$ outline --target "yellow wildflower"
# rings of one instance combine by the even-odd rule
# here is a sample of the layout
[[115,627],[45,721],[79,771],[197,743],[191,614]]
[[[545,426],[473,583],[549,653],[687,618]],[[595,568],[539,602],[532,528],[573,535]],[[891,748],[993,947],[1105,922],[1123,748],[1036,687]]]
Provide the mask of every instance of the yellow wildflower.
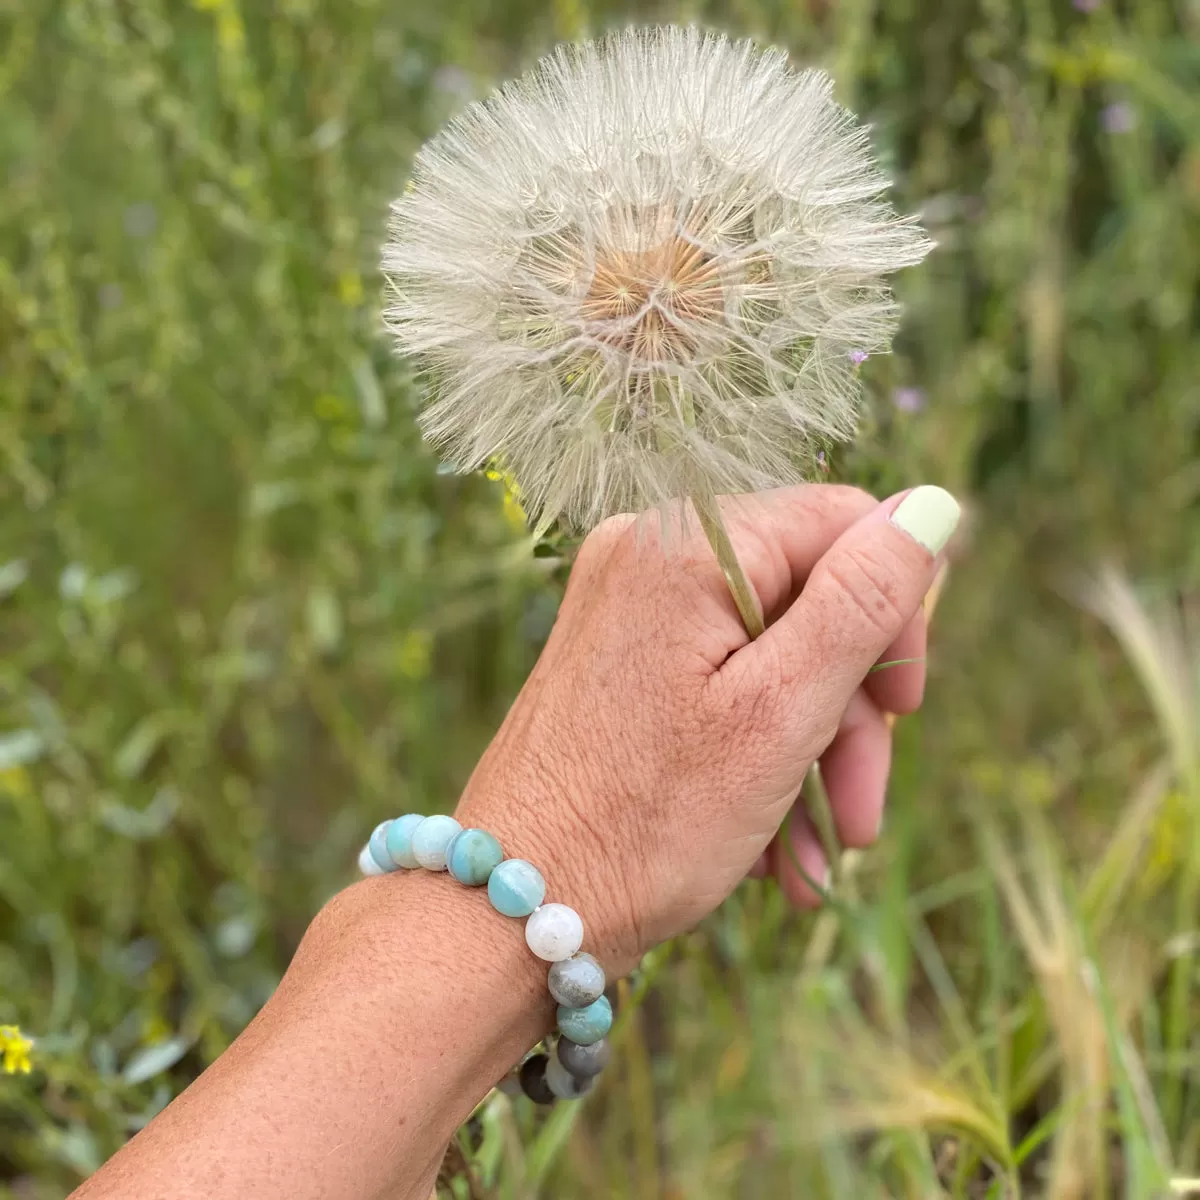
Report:
[[332,393],[322,393],[316,397],[313,403],[314,411],[319,418],[326,421],[338,421],[347,420],[350,416],[350,406],[344,398]]
[[31,1070],[31,1061],[29,1053],[33,1045],[32,1041],[22,1035],[18,1025],[0,1025],[0,1053],[2,1057],[3,1071],[7,1074],[23,1073],[28,1074]]
[[243,50],[245,39],[245,29],[241,16],[233,6],[222,4],[218,11],[217,26],[218,42],[221,49],[228,53],[235,53]]
[[358,272],[354,270],[345,270],[338,276],[338,294],[343,304],[349,307],[356,307],[362,304],[363,298],[363,287],[361,278]]
[[429,675],[432,653],[432,637],[426,630],[413,629],[409,631],[402,639],[397,650],[397,668],[404,677],[417,682]]
[[26,768],[22,766],[13,766],[0,771],[0,791],[18,799],[27,798],[32,795],[33,790],[30,775]]
[[487,470],[486,476],[490,481],[502,483],[504,488],[503,513],[510,526],[519,533],[527,533],[527,516],[522,503],[520,490],[513,476],[507,472],[492,468]]

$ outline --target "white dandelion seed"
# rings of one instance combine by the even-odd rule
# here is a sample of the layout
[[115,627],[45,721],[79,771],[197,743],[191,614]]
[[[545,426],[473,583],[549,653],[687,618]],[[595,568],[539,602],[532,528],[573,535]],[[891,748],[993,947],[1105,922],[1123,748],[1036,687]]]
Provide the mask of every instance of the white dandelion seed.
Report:
[[866,130],[832,99],[832,81],[823,71],[790,69],[786,54],[697,30],[672,28],[625,31],[585,45],[561,47],[522,78],[468,108],[418,153],[408,191],[394,203],[382,268],[391,288],[385,318],[399,348],[422,366],[430,400],[421,417],[424,434],[464,471],[497,464],[510,474],[531,517],[586,530],[610,513],[656,507],[674,498],[753,491],[805,478],[823,445],[853,436],[860,404],[859,357],[887,350],[899,316],[884,277],[923,258],[931,244],[914,221],[898,217],[883,195],[889,183],[874,164]]

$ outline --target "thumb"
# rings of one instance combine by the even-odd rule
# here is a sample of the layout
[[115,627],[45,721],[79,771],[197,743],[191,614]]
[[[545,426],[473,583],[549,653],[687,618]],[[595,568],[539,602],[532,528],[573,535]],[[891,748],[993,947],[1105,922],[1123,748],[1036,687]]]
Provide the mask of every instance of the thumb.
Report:
[[923,486],[887,500],[844,532],[816,563],[800,595],[783,616],[749,649],[770,655],[784,681],[805,688],[807,705],[821,712],[827,707],[839,716],[870,669],[917,612],[935,576],[938,556],[954,531],[960,515],[959,505],[947,490],[934,486]]

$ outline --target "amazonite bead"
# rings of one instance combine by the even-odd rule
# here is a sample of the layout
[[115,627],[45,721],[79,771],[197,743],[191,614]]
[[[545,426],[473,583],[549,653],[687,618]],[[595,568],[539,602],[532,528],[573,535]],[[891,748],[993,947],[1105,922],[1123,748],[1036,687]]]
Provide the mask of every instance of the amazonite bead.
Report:
[[541,906],[529,917],[525,927],[525,935],[527,944],[534,954],[546,961],[555,962],[571,957],[580,948],[584,933],[583,922],[577,913],[566,905],[552,903]]
[[550,1058],[544,1070],[544,1081],[548,1089],[556,1098],[568,1100],[578,1099],[591,1089],[595,1082],[595,1076],[576,1076],[566,1069],[556,1056]]
[[529,862],[519,859],[507,859],[494,868],[488,880],[488,897],[494,908],[503,915],[511,917],[524,917],[533,913],[544,900],[546,885],[541,873]]
[[467,828],[455,835],[446,851],[447,868],[451,876],[459,882],[469,886],[480,886],[487,883],[492,872],[503,859],[503,849],[495,837],[481,829]]
[[372,857],[369,845],[364,845],[358,857],[358,867],[361,873],[366,876],[376,876],[385,873]]
[[548,973],[548,987],[551,994],[558,1003],[568,1007],[583,1007],[595,1001],[604,993],[606,982],[605,973],[600,963],[590,954],[579,953],[565,960],[553,964]]
[[434,815],[423,819],[411,834],[411,847],[413,855],[420,866],[432,871],[444,871],[446,867],[446,850],[450,842],[461,829],[461,825],[452,817],[445,815]]
[[397,866],[408,869],[415,869],[420,865],[414,855],[412,849],[412,836],[416,829],[426,818],[421,814],[407,814],[393,820],[388,828],[385,843],[387,854]]
[[389,872],[395,869],[395,864],[387,853],[386,846],[386,837],[391,821],[387,820],[377,825],[370,836],[368,843],[368,851],[382,872]]
[[581,1046],[589,1046],[605,1038],[611,1028],[613,1016],[611,1005],[607,997],[602,996],[590,1005],[580,1008],[559,1007],[557,1011],[557,1022],[560,1033],[566,1038]]

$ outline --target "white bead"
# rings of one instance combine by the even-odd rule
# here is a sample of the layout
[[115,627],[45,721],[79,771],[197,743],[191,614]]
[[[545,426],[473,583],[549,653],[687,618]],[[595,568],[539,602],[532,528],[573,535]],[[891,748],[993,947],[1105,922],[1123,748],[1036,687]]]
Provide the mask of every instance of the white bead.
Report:
[[385,873],[372,856],[370,852],[369,846],[364,846],[358,857],[358,866],[361,873],[366,876],[372,876],[381,875]]
[[569,958],[578,951],[582,943],[584,931],[581,917],[570,907],[555,902],[537,908],[526,922],[525,933],[527,944],[534,954],[547,962],[556,962]]

